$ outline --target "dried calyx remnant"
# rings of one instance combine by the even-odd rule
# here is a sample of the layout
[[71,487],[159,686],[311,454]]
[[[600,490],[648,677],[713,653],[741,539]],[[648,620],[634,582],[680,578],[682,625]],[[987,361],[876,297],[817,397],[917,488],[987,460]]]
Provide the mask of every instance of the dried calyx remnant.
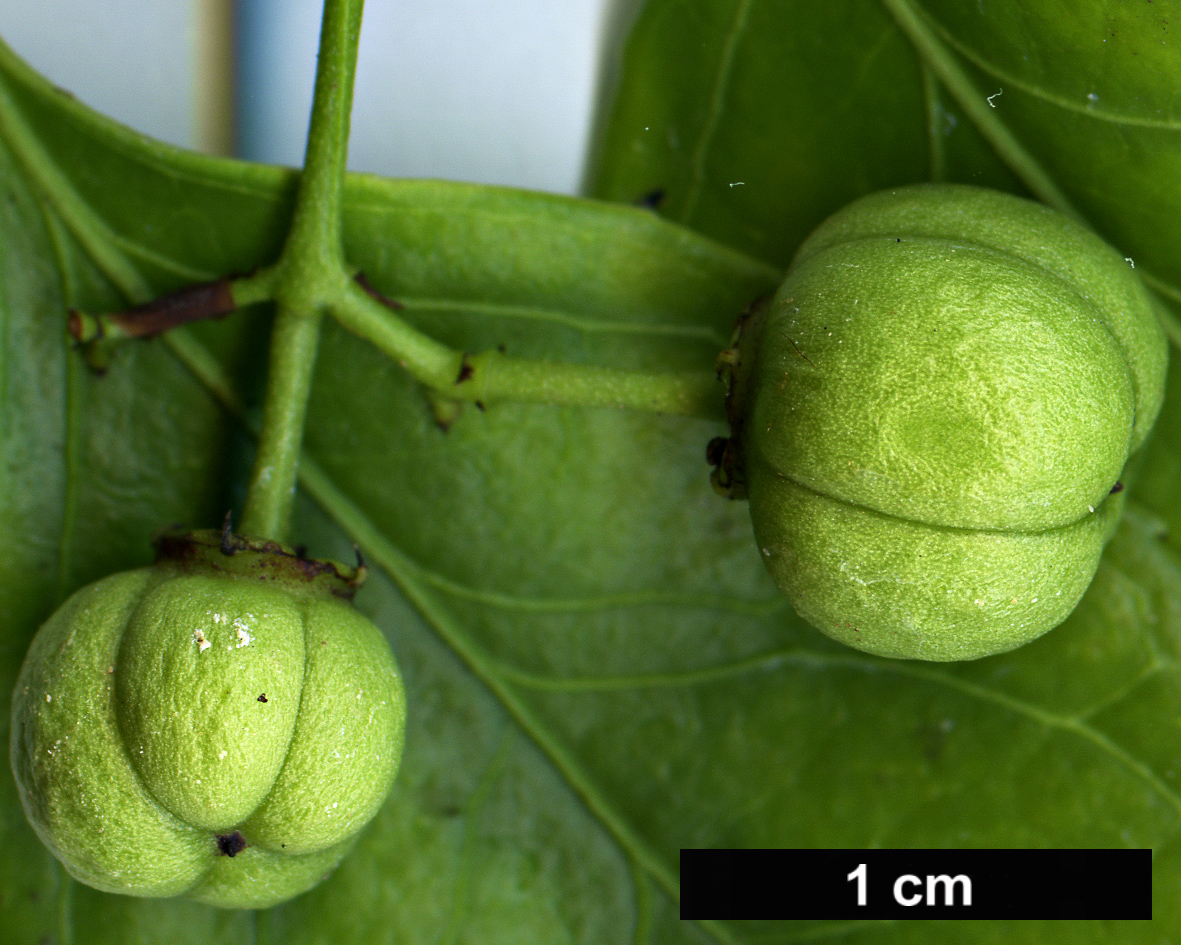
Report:
[[1103,548],[1118,523],[1133,458],[1149,433],[1162,402],[1168,352],[1154,299],[1121,255],[1083,227],[1039,204],[979,188],[924,184],[870,195],[836,213],[804,241],[775,299],[746,313],[717,365],[728,386],[729,438],[712,441],[707,451],[719,492],[749,500],[756,541],[769,572],[800,614],[830,636],[859,649],[886,656],[938,660],[970,659],[1018,647],[1064,621],[1091,582]]
[[219,852],[224,856],[233,857],[240,853],[246,848],[247,844],[245,839],[239,830],[231,833],[215,837]]
[[42,627],[33,641],[14,692],[11,762],[27,816],[39,835],[75,878],[105,891],[154,897],[182,895],[227,908],[267,907],[305,891],[331,872],[381,805],[401,759],[406,705],[401,678],[383,634],[350,603],[365,570],[316,560],[277,543],[236,535],[224,530],[163,532],[156,540],[158,559],[154,566],[114,575],[79,590]]
[[181,572],[192,571],[283,583],[331,595],[342,600],[352,601],[367,575],[367,568],[356,548],[357,564],[350,568],[332,560],[308,558],[303,548],[291,548],[278,542],[234,534],[228,514],[220,531],[173,528],[160,530],[153,538],[158,564],[169,564]]

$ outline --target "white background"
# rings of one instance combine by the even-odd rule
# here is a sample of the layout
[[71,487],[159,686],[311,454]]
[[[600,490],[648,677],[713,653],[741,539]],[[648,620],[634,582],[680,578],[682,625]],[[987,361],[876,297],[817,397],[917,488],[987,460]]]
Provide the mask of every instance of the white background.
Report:
[[[395,176],[440,177],[572,193],[580,188],[608,17],[617,15],[614,0],[367,0],[356,86],[350,154],[351,168]],[[0,36],[35,68],[91,106],[147,134],[191,148],[200,145],[197,127],[201,0],[0,0]],[[238,153],[252,159],[295,165],[301,162],[314,69],[321,0],[238,0]]]

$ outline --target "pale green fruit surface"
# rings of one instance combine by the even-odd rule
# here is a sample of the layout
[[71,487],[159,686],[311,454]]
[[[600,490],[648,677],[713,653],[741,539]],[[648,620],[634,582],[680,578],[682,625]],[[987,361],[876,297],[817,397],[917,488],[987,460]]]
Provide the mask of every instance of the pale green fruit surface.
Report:
[[186,895],[217,906],[251,908],[269,906],[303,892],[323,879],[348,851],[357,833],[377,812],[392,783],[401,754],[406,709],[401,679],[384,636],[346,601],[290,583],[167,563],[106,578],[77,592],[44,625],[33,640],[14,693],[11,759],[26,813],[40,837],[76,878],[105,891],[152,897]]
[[773,577],[805,618],[841,642],[881,655],[939,660],[970,659],[1014,648],[1061,623],[1089,585],[1123,499],[1112,495],[1131,454],[1148,435],[1161,403],[1168,352],[1152,299],[1123,257],[1081,227],[1044,207],[1006,195],[962,186],[925,185],[870,195],[831,217],[803,244],[776,298],[741,340],[732,422],[759,548]]

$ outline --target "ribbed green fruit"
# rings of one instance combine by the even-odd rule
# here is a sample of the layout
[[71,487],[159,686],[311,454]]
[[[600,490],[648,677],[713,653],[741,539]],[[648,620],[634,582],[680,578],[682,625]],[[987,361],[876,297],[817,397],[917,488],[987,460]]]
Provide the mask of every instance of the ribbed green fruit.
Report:
[[149,897],[185,896],[225,908],[267,907],[309,889],[331,872],[387,795],[401,756],[405,717],[403,685],[386,640],[349,602],[358,575],[326,562],[307,561],[276,545],[198,532],[163,539],[158,565],[109,577],[79,590],[38,630],[14,690],[11,759],[26,814],[40,837],[76,879],[105,891]]
[[1119,519],[1124,467],[1150,431],[1162,401],[1168,351],[1152,299],[1126,260],[1089,231],[1039,204],[966,186],[923,185],[879,193],[858,200],[823,223],[801,247],[775,300],[741,324],[735,346],[722,357],[733,379],[729,403],[733,435],[715,480],[749,496],[756,540],[771,574],[802,616],[841,642],[879,655],[935,660],[969,659],[1012,649],[1055,627],[1073,610],[1094,575],[1103,547]]

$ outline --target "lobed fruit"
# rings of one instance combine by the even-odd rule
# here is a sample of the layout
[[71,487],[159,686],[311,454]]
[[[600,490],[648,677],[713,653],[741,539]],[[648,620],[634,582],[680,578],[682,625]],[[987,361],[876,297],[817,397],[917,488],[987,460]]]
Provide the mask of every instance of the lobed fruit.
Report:
[[404,734],[405,702],[401,679],[385,638],[349,603],[356,576],[328,563],[307,561],[278,546],[200,532],[163,539],[157,565],[108,577],[78,591],[41,627],[32,644],[14,690],[11,761],[26,814],[42,840],[76,879],[105,891],[148,897],[185,896],[220,907],[267,907],[313,887],[333,869],[383,802],[398,767]]
[[938,660],[970,659],[1018,647],[1064,621],[1089,585],[1122,508],[1124,468],[1148,435],[1161,405],[1168,352],[1153,300],[1127,261],[1088,230],[1044,206],[1003,194],[966,186],[920,185],[874,194],[856,201],[823,223],[801,247],[775,299],[740,323],[735,344],[721,359],[730,376],[731,439],[719,457],[715,483],[749,498],[756,539],[770,573],[801,615],[838,641],[880,655]]

